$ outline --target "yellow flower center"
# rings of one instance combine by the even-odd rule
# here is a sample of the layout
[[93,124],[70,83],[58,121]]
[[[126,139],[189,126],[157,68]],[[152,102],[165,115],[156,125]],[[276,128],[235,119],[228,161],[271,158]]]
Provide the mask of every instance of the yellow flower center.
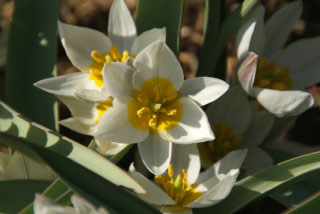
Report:
[[110,52],[106,53],[101,53],[95,50],[94,49],[91,53],[91,57],[93,58],[93,61],[90,66],[88,74],[89,73],[90,74],[89,79],[94,81],[97,87],[102,88],[102,87],[104,83],[102,73],[103,67],[105,63],[114,62],[120,62],[124,63],[128,58],[129,57],[135,58],[135,55],[131,54],[126,50],[121,54],[116,46],[112,46]]
[[211,127],[214,133],[216,138],[212,141],[197,144],[201,159],[210,165],[220,160],[221,159],[230,152],[234,150],[236,150],[240,148],[240,143],[242,139],[242,136],[235,136],[232,129],[224,122],[216,124],[215,124]]
[[97,115],[97,119],[95,120],[94,121],[95,124],[97,124],[102,116],[105,112],[106,111],[111,107],[113,106],[113,98],[106,100],[99,103],[96,107],[96,108],[98,111]]
[[197,182],[190,185],[187,181],[187,172],[184,168],[181,172],[181,174],[178,174],[174,179],[173,174],[174,176],[174,170],[172,165],[170,164],[168,168],[168,175],[159,175],[155,176],[154,181],[159,184],[160,184],[162,188],[176,203],[176,205],[174,205],[166,206],[170,209],[174,211],[180,211],[185,209],[183,208],[203,195],[201,192],[194,189],[198,186]]
[[180,98],[179,92],[176,91],[172,83],[168,79],[164,78],[151,78],[144,83],[139,91],[135,89],[131,91],[131,95],[132,99],[128,105],[128,120],[134,128],[141,130],[150,130],[150,133],[154,135],[158,133],[158,130],[166,131],[170,129],[175,127],[180,122],[183,115],[183,106],[178,100],[179,96]]
[[291,90],[292,88],[292,81],[289,74],[290,70],[289,66],[283,68],[277,65],[278,64],[274,61],[270,62],[269,63],[266,57],[262,57],[262,58],[258,60],[257,66],[257,70],[254,83],[254,86],[262,88],[265,88],[277,90]]

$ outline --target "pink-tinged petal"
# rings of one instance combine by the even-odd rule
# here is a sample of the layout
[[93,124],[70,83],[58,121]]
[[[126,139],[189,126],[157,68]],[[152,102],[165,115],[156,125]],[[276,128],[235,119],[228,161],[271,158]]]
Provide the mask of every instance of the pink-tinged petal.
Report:
[[133,77],[133,84],[135,89],[139,90],[144,82],[152,78],[165,78],[170,80],[176,90],[180,89],[183,83],[184,79],[183,71],[178,60],[177,59],[174,54],[165,43],[164,41],[156,41],[142,50],[136,57],[134,62],[134,66],[137,70]]
[[177,174],[181,174],[182,169],[186,169],[187,171],[187,180],[190,184],[194,183],[198,176],[200,171],[201,166],[199,154],[196,144],[185,145],[173,144],[172,147],[172,151],[171,164],[173,165],[174,171],[174,178]]
[[313,105],[314,100],[311,94],[306,92],[300,91],[281,91],[269,89],[255,88],[254,87],[255,91],[256,97],[260,104],[267,110],[278,117],[295,116],[302,113]]
[[238,59],[241,59],[249,53],[247,52],[254,52],[258,54],[259,55],[263,55],[265,46],[265,42],[264,21],[264,14],[265,10],[263,6],[259,4],[256,8],[251,14],[251,15],[246,23],[242,25],[237,34],[236,40],[237,54]]
[[195,77],[197,78],[193,78],[185,80],[180,90],[181,95],[184,96],[191,98],[201,106],[205,105],[212,102],[217,99],[221,96],[228,90],[229,86],[227,83],[219,79],[207,77]]
[[162,139],[159,135],[149,135],[145,140],[139,143],[138,144],[139,152],[142,160],[144,164],[149,171],[155,175],[159,175],[164,173],[167,169],[169,165],[171,157],[172,150],[172,146],[171,142],[166,141]]
[[136,170],[133,164],[131,164],[129,170],[129,174],[146,190],[146,194],[138,194],[138,198],[139,197],[143,200],[151,204],[158,205],[174,205],[175,203],[162,189],[153,182],[148,179]]
[[137,33],[134,21],[131,16],[130,12],[125,4],[123,0],[114,0],[109,12],[108,33],[108,34],[112,41],[114,45],[118,47],[120,51],[129,50],[130,50],[133,43],[136,38]]
[[239,81],[243,89],[250,95],[252,95],[252,90],[255,78],[256,71],[257,65],[258,55],[252,52],[250,52],[244,59],[239,66],[237,76],[238,74]]
[[109,108],[101,117],[97,126],[97,130],[94,134],[94,136],[103,140],[111,141],[119,143],[129,144],[136,143],[140,142],[146,139],[149,134],[149,130],[139,130],[133,127],[128,120],[128,115],[127,106],[131,99],[131,97],[123,97],[122,101],[115,99],[113,101],[113,107]]
[[295,88],[304,88],[316,83],[320,82],[320,50],[319,52],[320,46],[320,37],[315,37],[317,38],[303,39],[293,43],[273,56],[272,57],[278,64],[284,67],[289,67],[291,71],[290,72],[290,77],[292,78]]
[[252,114],[251,106],[247,95],[240,86],[233,86],[221,97],[217,100],[209,105],[206,111],[210,124],[215,124],[225,122],[232,129],[235,136],[243,135],[243,134],[249,125],[251,120]]
[[292,30],[295,23],[296,23],[302,12],[302,0],[297,0],[283,7],[274,14],[268,21],[265,26],[266,40],[267,45],[265,49],[264,56],[269,57],[271,56],[283,47],[289,36]]
[[58,21],[58,27],[60,38],[65,50],[68,57],[71,61],[73,65],[85,73],[88,70],[93,60],[91,56],[91,51],[95,50],[101,53],[107,52],[112,48],[112,44],[109,38],[101,32],[87,28],[62,23]]
[[134,42],[132,47],[131,49],[131,53],[136,54],[137,54],[146,47],[152,43],[158,40],[162,41],[166,41],[166,29],[164,28],[153,28],[153,29],[146,31],[139,35]]
[[174,127],[170,129],[165,131],[159,130],[160,136],[169,141],[174,143],[185,144],[197,143],[212,140],[214,139],[214,135],[211,128],[206,115],[201,108],[195,102],[188,98],[184,97],[178,100],[183,106],[183,115],[180,122]]

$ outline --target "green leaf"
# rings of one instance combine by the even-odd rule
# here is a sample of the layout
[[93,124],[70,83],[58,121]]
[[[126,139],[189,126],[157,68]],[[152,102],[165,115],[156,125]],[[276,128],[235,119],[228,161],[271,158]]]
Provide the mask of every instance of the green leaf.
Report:
[[309,214],[317,212],[320,208],[320,191],[318,192],[309,198],[307,199],[303,202],[287,212],[284,212],[284,214]]
[[52,129],[55,128],[55,117],[54,115],[55,101],[54,97],[34,87],[33,83],[42,79],[52,76],[55,64],[56,48],[56,37],[57,21],[59,14],[60,4],[59,0],[46,1],[40,0],[20,0],[15,2],[15,10],[10,30],[10,36],[8,50],[7,66],[5,88],[6,101],[29,118]]
[[[225,51],[226,44],[228,40],[230,37],[246,19],[249,15],[252,10],[256,5],[258,1],[259,0],[246,0],[233,12],[221,23],[221,27],[219,27],[219,32],[217,38],[216,36],[217,40],[213,43],[216,45],[212,50],[210,55],[211,57],[212,63],[211,61],[209,65],[206,66],[211,67],[212,72],[213,73],[209,74],[206,72],[202,74],[202,73],[199,74],[199,76],[204,75],[213,76],[217,76],[216,72],[219,72],[216,68],[217,64],[221,59],[221,54],[222,56],[224,49]],[[220,78],[223,75],[219,74]],[[199,72],[204,72],[205,71],[201,71]]]
[[21,209],[34,200],[35,196],[35,192],[42,192],[50,183],[50,181],[32,180],[9,180],[7,181],[0,181],[0,212],[3,213],[16,213]]
[[[54,200],[57,200],[65,196],[65,194],[69,193],[71,192],[69,187],[67,186],[57,178],[57,179],[50,184],[41,194],[45,196]],[[32,213],[33,209],[33,201],[32,203],[22,210],[21,213]],[[69,204],[70,202],[70,196],[69,198]]]
[[238,210],[248,204],[272,192],[285,187],[302,180],[310,176],[320,174],[320,152],[314,153],[298,157],[284,162],[274,166],[261,172],[254,175],[248,177],[236,183],[230,194],[227,198],[217,205],[208,208],[204,208],[203,211],[218,213],[232,213]]
[[[113,163],[97,153],[78,143],[45,128],[24,118],[19,114],[15,112],[8,106],[2,102],[0,102],[0,141],[5,144],[10,146],[15,143],[15,139],[8,137],[11,136],[18,137],[26,142],[25,144],[17,144],[18,148],[25,153],[28,152],[33,153],[28,148],[34,145],[46,148],[70,159],[87,168],[113,183],[119,185],[132,189],[138,193],[144,193],[145,191],[131,176]],[[1,132],[5,133],[6,135],[2,134]],[[32,156],[32,154],[28,156]]]
[[168,45],[178,57],[180,46],[180,32],[182,23],[184,7],[184,0],[161,0],[157,1],[143,0],[139,0],[138,4],[136,20],[136,24],[139,35],[144,32],[153,28],[159,28],[166,27],[167,34],[166,41]]

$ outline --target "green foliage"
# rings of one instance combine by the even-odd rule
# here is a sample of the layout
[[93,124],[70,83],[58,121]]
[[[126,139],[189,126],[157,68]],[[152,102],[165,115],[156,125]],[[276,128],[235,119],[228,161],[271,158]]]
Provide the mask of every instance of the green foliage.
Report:
[[8,52],[7,67],[5,85],[5,94],[6,100],[9,104],[29,118],[52,129],[55,128],[54,107],[55,99],[53,96],[41,91],[33,86],[33,83],[42,79],[47,78],[53,75],[55,65],[56,45],[56,37],[57,21],[59,14],[60,4],[59,0],[44,1],[40,0],[21,0],[15,2],[15,10],[11,25]]
[[178,57],[180,46],[180,33],[183,15],[184,5],[184,0],[173,0],[175,1],[169,0],[153,1],[147,0],[139,0],[138,3],[136,22],[137,29],[139,34],[145,31],[156,27],[159,28],[166,27],[167,34],[166,41],[168,45]]

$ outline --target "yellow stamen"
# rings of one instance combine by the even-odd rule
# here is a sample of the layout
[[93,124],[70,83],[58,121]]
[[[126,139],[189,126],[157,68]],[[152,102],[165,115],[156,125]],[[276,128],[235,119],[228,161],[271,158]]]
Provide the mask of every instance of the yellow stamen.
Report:
[[167,208],[174,211],[175,210],[183,210],[185,206],[196,200],[203,195],[201,192],[194,189],[199,185],[196,183],[190,185],[187,180],[187,172],[184,168],[181,172],[181,174],[178,174],[174,179],[174,170],[172,164],[170,164],[168,168],[168,175],[159,175],[155,176],[154,181],[159,184],[162,188],[176,203],[176,205],[167,206]]
[[151,111],[152,110],[148,107],[143,107],[137,111],[137,114],[140,118],[147,113],[150,113]]
[[126,49],[124,52],[123,50],[122,59],[121,57],[121,62],[124,63],[128,57],[129,55],[129,53]]
[[98,111],[97,115],[97,119],[95,120],[94,121],[95,124],[97,124],[102,116],[109,108],[113,106],[113,98],[106,100],[99,103],[96,107],[96,108]]
[[105,59],[104,55],[95,50],[94,49],[91,53],[91,56],[96,62],[101,63],[105,63]]
[[121,55],[117,47],[116,46],[112,46],[111,51],[113,59],[115,59],[115,61],[120,61],[121,59]]
[[240,148],[240,143],[242,140],[242,136],[235,136],[232,129],[224,122],[216,124],[212,125],[212,129],[215,134],[216,140],[198,144],[197,145],[199,150],[200,156],[202,160],[209,164],[212,164],[218,161],[231,151],[236,150]]

